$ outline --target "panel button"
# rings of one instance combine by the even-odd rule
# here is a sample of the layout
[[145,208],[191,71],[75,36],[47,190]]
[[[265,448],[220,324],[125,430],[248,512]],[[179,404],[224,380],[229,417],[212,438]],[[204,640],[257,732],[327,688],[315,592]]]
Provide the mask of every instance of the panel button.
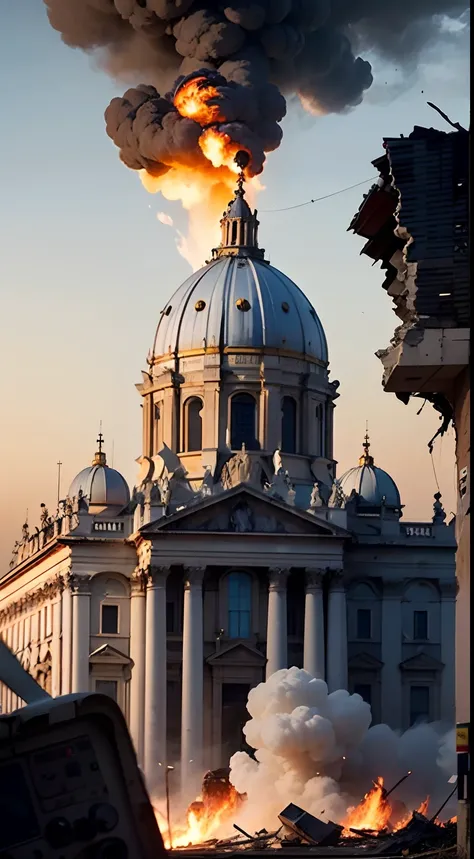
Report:
[[102,833],[110,832],[117,826],[119,819],[118,811],[111,805],[107,803],[101,803],[92,806],[89,813],[89,819],[94,822],[97,828],[97,832]]
[[67,846],[71,844],[73,840],[73,833],[72,828],[68,820],[63,817],[58,817],[48,822],[45,828],[44,837],[53,848],[58,848]]

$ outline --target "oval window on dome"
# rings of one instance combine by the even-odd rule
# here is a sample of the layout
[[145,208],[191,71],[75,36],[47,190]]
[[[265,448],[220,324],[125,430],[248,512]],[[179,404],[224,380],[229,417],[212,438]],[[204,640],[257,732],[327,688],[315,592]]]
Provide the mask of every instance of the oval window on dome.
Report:
[[171,312],[172,308],[172,306],[170,305],[165,309],[164,314],[164,315],[169,316]]
[[285,302],[282,302],[281,307],[283,311],[283,312],[288,313],[290,308],[288,303],[284,301]]
[[244,298],[239,298],[236,302],[236,308],[243,312],[247,312],[250,308],[251,306],[248,300]]
[[206,305],[205,301],[201,299],[197,301],[195,305],[195,310],[198,312],[202,311],[205,309]]

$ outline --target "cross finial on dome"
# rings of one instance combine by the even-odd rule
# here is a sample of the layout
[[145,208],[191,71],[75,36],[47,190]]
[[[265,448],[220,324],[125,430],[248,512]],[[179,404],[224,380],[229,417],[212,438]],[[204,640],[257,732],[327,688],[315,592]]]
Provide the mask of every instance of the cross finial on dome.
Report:
[[102,420],[100,423],[100,428],[97,440],[98,449],[95,454],[92,465],[106,466],[106,455],[102,449],[104,438],[102,432]]
[[370,444],[368,430],[368,420],[366,423],[366,431],[363,444],[363,449],[364,453],[359,459],[359,465],[372,467],[374,465],[374,461],[373,457],[369,454]]

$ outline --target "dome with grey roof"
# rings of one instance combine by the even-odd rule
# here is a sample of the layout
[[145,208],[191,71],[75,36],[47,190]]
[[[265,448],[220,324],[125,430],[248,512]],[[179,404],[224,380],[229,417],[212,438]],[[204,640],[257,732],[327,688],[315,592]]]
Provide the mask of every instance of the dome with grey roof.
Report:
[[248,348],[276,351],[281,354],[301,356],[326,366],[328,362],[328,349],[323,327],[314,308],[299,287],[284,274],[264,260],[264,253],[258,246],[256,212],[252,213],[243,195],[241,179],[239,186],[221,222],[222,234],[221,246],[213,251],[213,259],[187,279],[174,294],[162,312],[153,346],[153,358],[213,347]]
[[374,465],[373,457],[369,455],[370,444],[367,434],[364,443],[364,454],[360,457],[358,466],[350,469],[337,481],[347,499],[355,489],[359,497],[358,502],[362,507],[379,508],[383,506],[395,510],[400,510],[402,505],[398,488],[393,479],[386,471]]
[[94,458],[91,465],[78,473],[71,483],[68,494],[69,498],[78,497],[80,491],[90,507],[113,508],[125,508],[130,500],[130,490],[124,477],[116,470],[107,465],[105,454],[102,450],[102,439],[99,435],[99,449]]

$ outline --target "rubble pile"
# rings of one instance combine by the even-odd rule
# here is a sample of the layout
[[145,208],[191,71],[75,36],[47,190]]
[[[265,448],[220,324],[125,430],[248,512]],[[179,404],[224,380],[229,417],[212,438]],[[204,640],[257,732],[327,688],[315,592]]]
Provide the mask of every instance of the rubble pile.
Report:
[[[348,810],[343,824],[326,819],[311,814],[294,803],[288,805],[278,814],[279,828],[269,832],[263,828],[252,835],[234,823],[235,835],[227,838],[212,838],[198,843],[190,841],[173,846],[173,852],[185,852],[188,857],[200,856],[204,852],[217,856],[243,851],[255,855],[276,850],[287,856],[298,854],[359,856],[361,854],[373,856],[406,856],[426,853],[450,856],[456,845],[456,818],[442,823],[438,817],[452,793],[432,817],[428,817],[429,796],[416,811],[408,812],[403,803],[387,799],[393,792],[411,773],[409,772],[389,790],[384,787],[383,779],[379,778],[357,806]],[[226,809],[226,820],[234,814],[247,797],[238,794],[230,785],[227,769],[207,773],[204,779],[201,799],[190,806],[189,812],[201,818],[215,816],[222,819],[222,808]]]

